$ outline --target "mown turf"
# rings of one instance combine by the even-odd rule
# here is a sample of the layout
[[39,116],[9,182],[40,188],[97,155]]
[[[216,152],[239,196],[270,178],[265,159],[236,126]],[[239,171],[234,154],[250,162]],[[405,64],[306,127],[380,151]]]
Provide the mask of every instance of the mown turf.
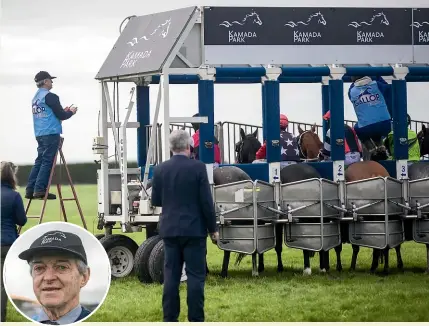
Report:
[[[373,321],[429,321],[429,276],[423,273],[426,265],[426,246],[411,242],[403,245],[402,253],[406,271],[402,275],[396,271],[396,255],[392,249],[390,256],[391,275],[384,277],[367,273],[371,263],[371,250],[362,247],[359,255],[357,272],[352,273],[348,271],[351,258],[351,246],[346,244],[343,249],[342,259],[344,270],[341,274],[333,270],[328,275],[318,274],[319,257],[312,258],[313,276],[302,276],[303,259],[301,251],[285,248],[283,252],[283,261],[286,271],[280,274],[276,273],[276,259],[274,249],[265,255],[265,263],[266,271],[258,278],[251,277],[251,257],[245,258],[239,267],[234,266],[235,254],[231,258],[229,279],[225,280],[215,275],[220,272],[223,254],[215,245],[209,244],[208,262],[211,273],[206,283],[205,292],[205,303],[206,321],[238,322],[287,321]],[[86,321],[93,322],[113,322],[162,321],[162,285],[143,285],[135,277],[131,276],[126,278],[113,281],[108,295],[102,307]],[[97,209],[96,186],[77,186],[78,193],[90,232],[101,233],[96,227],[96,215]],[[59,218],[59,201],[49,201],[45,221],[53,221]],[[74,202],[66,203],[67,211],[70,215],[69,222],[81,225]],[[186,284],[181,286],[181,321],[187,321],[186,294]],[[9,303],[7,321],[27,321]],[[144,239],[144,232],[128,235],[140,244]],[[40,205],[40,201],[33,206],[31,214],[39,214]],[[331,250],[331,268],[335,269],[335,251]],[[31,220],[24,230],[36,224],[36,220]],[[64,188],[64,191],[68,197],[71,193]]]

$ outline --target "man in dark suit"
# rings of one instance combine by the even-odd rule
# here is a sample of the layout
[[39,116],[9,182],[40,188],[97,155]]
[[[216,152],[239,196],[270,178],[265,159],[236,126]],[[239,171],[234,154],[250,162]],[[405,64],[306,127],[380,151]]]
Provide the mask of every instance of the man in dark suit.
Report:
[[216,220],[213,201],[205,164],[198,160],[190,160],[190,152],[191,138],[188,132],[181,130],[174,130],[169,137],[170,149],[173,154],[170,160],[162,163],[154,169],[152,184],[152,194],[151,201],[153,206],[162,207],[162,215],[159,222],[159,235],[163,239],[165,259],[164,264],[163,310],[165,322],[177,322],[180,312],[179,288],[183,262],[186,266],[187,286],[188,320],[192,322],[204,322],[204,289],[206,273],[206,260],[207,234],[209,233],[213,243],[217,243],[219,235],[216,229]]

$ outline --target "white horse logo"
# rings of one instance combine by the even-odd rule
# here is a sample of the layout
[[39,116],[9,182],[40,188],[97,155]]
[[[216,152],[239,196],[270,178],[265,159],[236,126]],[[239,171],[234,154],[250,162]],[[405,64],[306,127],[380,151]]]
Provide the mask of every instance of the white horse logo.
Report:
[[424,22],[419,23],[421,22],[414,22],[409,26],[412,26],[418,28],[423,27],[425,25],[429,25],[429,22],[423,21]]
[[252,22],[260,26],[263,24],[262,21],[259,16],[255,11],[250,12],[252,13],[246,14],[246,16],[240,21],[231,21],[233,22],[226,21],[226,20],[219,24],[219,26],[223,26],[227,28],[228,28],[234,25],[235,24],[243,26],[247,21],[250,18],[254,17]]
[[327,23],[322,13],[321,12],[317,12],[310,15],[306,22],[302,21],[298,21],[296,24],[294,21],[290,21],[283,26],[288,26],[292,28],[299,26],[298,24],[305,25],[305,26],[309,25],[313,18],[318,18],[317,23],[326,26]]
[[356,28],[360,27],[363,25],[371,26],[376,19],[380,17],[381,17],[380,25],[381,24],[383,24],[387,26],[390,25],[390,24],[386,16],[383,12],[380,12],[373,16],[369,22],[363,21],[359,23],[355,21],[352,22],[347,25]]
[[133,46],[137,44],[139,40],[143,39],[147,41],[148,40],[154,35],[164,38],[168,35],[170,26],[171,24],[171,18],[169,18],[163,23],[159,25],[154,29],[152,33],[147,36],[145,35],[139,38],[135,37],[130,41],[126,43],[131,45],[129,46]]

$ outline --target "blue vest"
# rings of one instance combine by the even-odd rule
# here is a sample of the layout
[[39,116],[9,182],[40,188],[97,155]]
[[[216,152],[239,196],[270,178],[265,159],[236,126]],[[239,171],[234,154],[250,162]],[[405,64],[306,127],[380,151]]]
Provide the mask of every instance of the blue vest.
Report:
[[383,94],[379,89],[376,81],[372,81],[365,85],[356,85],[356,82],[350,91],[350,96],[352,104],[353,104],[358,121],[358,126],[361,128],[379,122],[391,119]]
[[32,101],[33,122],[35,137],[56,134],[62,134],[62,127],[61,122],[55,115],[53,111],[45,102],[45,96],[50,92],[44,88],[40,88],[36,93]]

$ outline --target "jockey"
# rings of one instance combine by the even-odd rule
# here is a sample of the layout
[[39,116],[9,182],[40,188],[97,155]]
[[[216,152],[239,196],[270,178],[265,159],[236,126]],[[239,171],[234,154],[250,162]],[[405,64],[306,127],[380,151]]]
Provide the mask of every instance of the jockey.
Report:
[[[409,128],[408,131],[408,161],[413,161],[411,162],[419,161],[420,159],[420,148],[416,132],[415,132]],[[389,154],[390,154],[388,159],[390,160],[394,160],[394,148],[393,131],[391,131],[386,138],[384,143],[387,149]],[[407,113],[407,119],[408,125],[410,128],[411,123],[411,119],[409,115]]]
[[[282,167],[286,165],[294,164],[300,161],[299,150],[297,142],[295,137],[290,133],[286,130],[288,126],[288,119],[285,114],[280,114],[280,135],[281,157],[281,165]],[[256,160],[266,159],[266,143],[264,140],[264,144],[261,147],[256,154]]]
[[[193,143],[194,145],[192,149],[193,151],[193,158],[199,160],[199,148],[200,142],[199,127],[199,123],[192,123],[193,128],[195,132],[193,136],[192,135]],[[215,165],[221,163],[221,157],[220,152],[219,143],[216,137],[214,137],[214,159]],[[196,113],[193,117],[198,117],[200,113]]]
[[[345,137],[344,141],[345,151],[345,160],[344,164],[347,166],[354,163],[361,161],[362,151],[361,145],[357,136],[355,132],[351,127],[344,123],[344,133]],[[324,160],[330,160],[331,153],[330,136],[330,129],[328,129],[325,138],[324,146],[322,150],[321,149],[321,154]],[[324,120],[329,121],[330,119],[330,111],[328,111],[323,117]]]
[[362,77],[352,77],[352,84],[349,89],[348,96],[354,107],[358,122],[354,127],[356,134],[370,153],[374,152],[378,149],[382,157],[379,157],[382,159],[387,157],[383,143],[383,139],[388,135],[391,130],[391,117],[388,106],[390,102],[391,92],[391,87],[380,77],[373,81],[369,76]]

